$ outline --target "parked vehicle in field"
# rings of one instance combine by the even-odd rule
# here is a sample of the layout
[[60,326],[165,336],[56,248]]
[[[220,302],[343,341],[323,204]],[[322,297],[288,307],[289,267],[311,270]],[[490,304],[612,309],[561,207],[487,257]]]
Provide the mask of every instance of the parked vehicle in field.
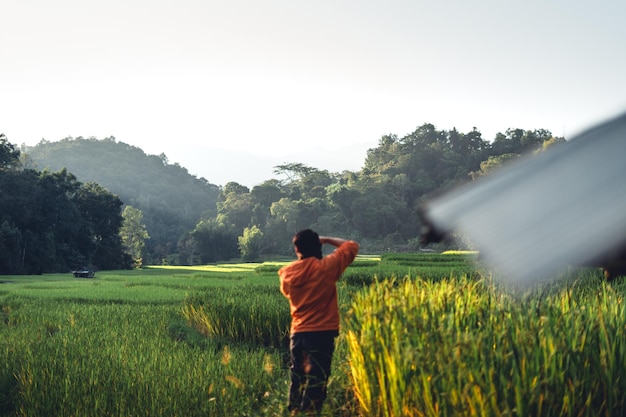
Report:
[[94,278],[95,274],[95,272],[92,268],[86,267],[82,267],[72,271],[72,272],[75,278]]

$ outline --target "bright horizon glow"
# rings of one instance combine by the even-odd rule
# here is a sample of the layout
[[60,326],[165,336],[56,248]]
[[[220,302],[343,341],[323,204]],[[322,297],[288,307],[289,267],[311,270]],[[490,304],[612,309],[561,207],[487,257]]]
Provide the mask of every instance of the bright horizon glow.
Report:
[[[12,144],[33,146],[43,139],[54,141],[69,137],[112,137],[153,154],[165,153],[170,160],[219,185],[237,177],[237,170],[253,170],[247,185],[267,179],[273,163],[302,162],[324,170],[358,169],[364,161],[366,149],[375,147],[384,134],[406,135],[425,123],[433,123],[439,129],[467,132],[476,127],[487,141],[509,128],[548,129],[555,135],[569,138],[584,129],[626,110],[626,56],[622,53],[626,40],[626,4],[617,0],[590,4],[561,1],[547,3],[534,0],[516,4],[495,1],[428,3],[400,0],[385,2],[363,0],[296,2],[289,0],[253,1],[249,0],[156,2],[144,0],[114,0],[95,4],[74,0],[25,0],[0,6],[3,23],[0,36],[3,63],[0,67],[0,129]],[[215,149],[244,153],[266,165],[262,168],[212,158]]]

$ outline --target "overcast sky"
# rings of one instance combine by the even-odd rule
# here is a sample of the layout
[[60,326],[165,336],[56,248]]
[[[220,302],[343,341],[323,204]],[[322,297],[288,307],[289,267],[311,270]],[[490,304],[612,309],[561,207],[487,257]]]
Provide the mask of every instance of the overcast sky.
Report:
[[[259,170],[249,160],[307,163],[326,170],[360,169],[367,148],[376,147],[381,136],[392,133],[402,137],[424,123],[432,123],[439,129],[480,130],[488,141],[508,128],[547,129],[568,139],[584,128],[626,111],[626,2],[622,0],[602,1],[527,1],[311,0],[122,0],[0,0],[0,129],[12,143],[34,145],[44,138],[53,142],[68,137],[109,137],[141,148],[148,154],[164,153],[174,162],[220,186],[230,179],[253,185],[268,178],[272,167]],[[215,150],[246,152],[246,158],[238,159]]]

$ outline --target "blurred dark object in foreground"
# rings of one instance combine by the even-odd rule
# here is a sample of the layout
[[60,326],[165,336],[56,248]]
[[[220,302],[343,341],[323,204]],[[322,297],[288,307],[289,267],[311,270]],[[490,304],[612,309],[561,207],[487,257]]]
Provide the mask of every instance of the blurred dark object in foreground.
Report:
[[421,216],[426,226],[423,237],[426,242],[439,241],[454,230],[464,234],[476,245],[485,261],[492,264],[503,278],[523,285],[551,277],[567,266],[596,266],[604,269],[607,280],[626,273],[626,114],[588,130],[560,146],[556,146],[536,155],[528,155],[488,176],[428,202],[421,210]]

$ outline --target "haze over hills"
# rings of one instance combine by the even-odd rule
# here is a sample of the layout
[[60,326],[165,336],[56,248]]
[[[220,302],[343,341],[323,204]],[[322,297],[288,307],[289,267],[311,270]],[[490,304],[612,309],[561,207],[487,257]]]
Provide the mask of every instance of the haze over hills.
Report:
[[277,177],[273,172],[274,167],[281,164],[295,162],[330,172],[359,171],[363,165],[368,149],[376,147],[377,143],[366,143],[362,143],[340,146],[334,149],[313,146],[306,150],[291,153],[276,152],[276,156],[271,156],[254,154],[243,149],[239,151],[234,151],[222,149],[208,145],[198,145],[191,147],[182,147],[166,154],[169,160],[186,168],[191,174],[204,178],[210,183],[222,186],[229,182],[236,182],[251,188],[265,181]]

